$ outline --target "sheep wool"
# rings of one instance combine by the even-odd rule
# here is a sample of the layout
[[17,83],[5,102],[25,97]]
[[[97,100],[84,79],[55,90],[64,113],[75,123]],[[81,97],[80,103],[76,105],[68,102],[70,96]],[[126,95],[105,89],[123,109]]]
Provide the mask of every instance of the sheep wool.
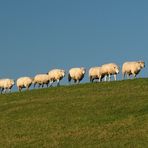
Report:
[[99,83],[102,79],[103,77],[101,70],[101,67],[91,67],[89,70],[89,76],[90,82],[92,82],[96,79],[99,79]]
[[61,69],[53,69],[48,72],[50,83],[51,87],[53,83],[53,82],[57,82],[57,85],[60,85],[60,80],[64,79],[62,78],[65,77],[65,70]]
[[101,74],[105,76],[105,82],[107,79],[106,80],[107,76],[109,78],[108,81],[110,81],[111,77],[111,75],[114,75],[114,79],[117,80],[117,75],[119,72],[119,66],[117,64],[113,63],[107,63],[109,64],[105,64],[101,66],[101,72],[103,73]]
[[69,83],[70,82],[72,78],[73,79],[75,84],[77,82],[78,83],[84,78],[85,72],[86,71],[84,67],[80,67],[82,68],[72,68],[69,70],[68,79]]
[[34,78],[33,83],[35,88],[36,85],[37,83],[39,88],[42,84],[42,86],[43,88],[45,83],[46,84],[48,88],[49,81],[49,77],[48,74],[37,74]]
[[28,91],[33,81],[34,80],[30,77],[20,77],[19,79],[18,77],[16,84],[19,91],[23,90],[22,89],[22,88],[26,88]]
[[134,76],[132,77],[136,77],[139,73],[141,70],[141,69],[145,67],[145,62],[143,61],[130,61],[132,62],[127,62],[123,63],[122,70],[122,77],[124,80],[126,74],[128,79],[129,79],[129,76],[132,75]]
[[13,79],[0,79],[0,83],[1,93],[2,95],[3,90],[5,94],[8,89],[8,92],[11,92],[11,89],[15,83]]

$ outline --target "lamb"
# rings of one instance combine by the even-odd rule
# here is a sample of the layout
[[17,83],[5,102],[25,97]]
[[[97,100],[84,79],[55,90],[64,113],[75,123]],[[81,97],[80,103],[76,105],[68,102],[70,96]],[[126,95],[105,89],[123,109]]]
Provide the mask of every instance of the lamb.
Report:
[[13,79],[7,79],[9,78],[5,79],[0,79],[0,83],[1,95],[3,92],[3,90],[5,94],[8,89],[8,92],[11,92],[11,88],[13,87],[15,83]]
[[33,82],[33,78],[27,77],[20,77],[19,79],[18,77],[16,84],[19,91],[21,92],[22,88],[26,88],[28,91],[30,87]]
[[45,83],[48,88],[49,81],[49,77],[48,74],[37,74],[34,78],[33,82],[34,86],[34,89],[37,83],[39,88],[42,84],[42,88],[43,88]]
[[50,85],[51,87],[53,83],[53,82],[57,82],[57,86],[61,85],[60,84],[60,80],[64,79],[62,78],[65,77],[65,72],[66,74],[65,70],[61,69],[53,69],[51,70],[47,73],[49,75]]
[[103,80],[102,79],[104,76],[101,71],[101,67],[93,67],[89,69],[89,74],[90,82],[92,82],[96,79],[99,79],[99,82]]
[[109,64],[105,64],[101,66],[101,72],[104,77],[105,75],[105,82],[107,79],[107,77],[109,77],[108,81],[110,81],[111,77],[111,75],[114,75],[114,79],[117,80],[117,75],[119,72],[119,66],[117,64],[113,63],[107,63]]
[[71,80],[72,79],[73,79],[75,84],[76,82],[79,83],[84,77],[86,71],[84,67],[80,67],[82,68],[73,68],[69,70],[68,79],[69,83]]
[[136,78],[137,74],[141,71],[141,69],[145,67],[145,62],[143,61],[130,61],[132,62],[127,62],[123,63],[122,70],[122,77],[124,80],[126,74],[128,79],[129,79],[129,76],[132,75],[134,76],[132,77]]

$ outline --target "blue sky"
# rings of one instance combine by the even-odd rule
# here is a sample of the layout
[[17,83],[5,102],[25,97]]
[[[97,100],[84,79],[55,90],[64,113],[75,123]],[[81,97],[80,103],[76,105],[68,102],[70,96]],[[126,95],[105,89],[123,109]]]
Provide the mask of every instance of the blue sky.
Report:
[[[146,63],[146,68],[142,70],[139,77],[148,77],[147,63],[148,59],[148,8],[147,10],[148,2],[145,0],[141,1],[137,0],[126,0],[122,1],[118,0],[64,0],[27,0],[23,1],[19,0],[0,0],[0,65],[1,69],[0,74],[0,78],[5,78],[7,77],[15,79],[22,76],[33,76],[39,73],[44,73],[53,68],[62,68],[68,71],[69,68],[83,66],[88,70],[90,67],[99,65],[110,62],[114,62],[121,66],[124,61],[137,60],[144,60]],[[84,81],[88,81],[87,74]],[[67,83],[66,78],[62,83]],[[121,79],[121,72],[118,78]]]

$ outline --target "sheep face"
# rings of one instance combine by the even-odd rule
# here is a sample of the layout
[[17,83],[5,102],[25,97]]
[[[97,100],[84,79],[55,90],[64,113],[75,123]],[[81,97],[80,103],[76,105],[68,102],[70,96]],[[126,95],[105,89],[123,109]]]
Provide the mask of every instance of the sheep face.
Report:
[[145,66],[145,62],[144,61],[140,61],[138,62],[140,66],[140,68],[144,68]]
[[62,70],[62,75],[64,78],[66,73],[65,70]]
[[33,77],[32,82],[32,84],[35,84],[35,79]]
[[16,85],[15,84],[15,81],[13,79],[12,81],[12,86]]
[[116,74],[119,74],[119,67],[117,66],[114,67]]
[[86,70],[84,67],[81,67],[82,73],[85,74]]

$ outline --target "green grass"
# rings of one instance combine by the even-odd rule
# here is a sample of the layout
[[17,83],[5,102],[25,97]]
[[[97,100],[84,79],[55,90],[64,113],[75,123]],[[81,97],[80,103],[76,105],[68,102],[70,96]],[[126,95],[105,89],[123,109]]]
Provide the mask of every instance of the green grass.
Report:
[[27,91],[20,93],[13,93],[4,95],[0,95],[0,147],[5,148],[13,147],[18,148],[31,147],[35,148],[42,147],[53,148],[51,147],[60,148],[60,147],[67,148],[96,148],[100,147],[107,148],[125,147],[134,148],[143,148],[148,147],[148,78],[143,79],[138,79],[114,82],[90,83],[77,85],[65,86]]

